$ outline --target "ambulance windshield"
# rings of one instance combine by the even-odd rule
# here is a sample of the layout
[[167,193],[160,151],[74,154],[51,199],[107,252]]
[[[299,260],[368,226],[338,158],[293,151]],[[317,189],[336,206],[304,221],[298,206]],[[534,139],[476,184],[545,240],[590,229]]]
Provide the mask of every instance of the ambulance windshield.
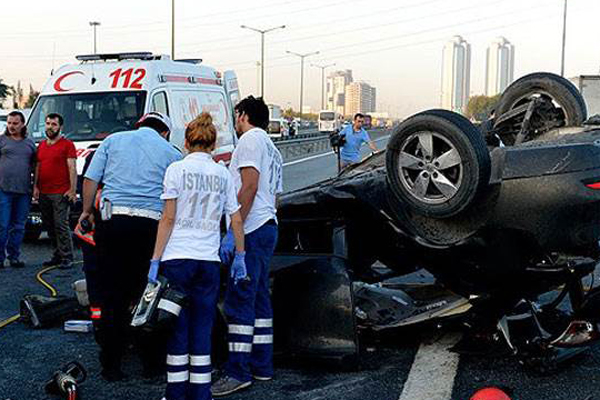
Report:
[[89,141],[100,140],[112,133],[133,129],[133,125],[143,114],[146,96],[146,91],[128,91],[126,92],[112,92],[84,93],[41,96],[30,116],[27,126],[30,137],[37,141],[45,139],[45,116],[51,113],[57,113],[63,116],[64,122],[62,133],[69,139],[75,141]]

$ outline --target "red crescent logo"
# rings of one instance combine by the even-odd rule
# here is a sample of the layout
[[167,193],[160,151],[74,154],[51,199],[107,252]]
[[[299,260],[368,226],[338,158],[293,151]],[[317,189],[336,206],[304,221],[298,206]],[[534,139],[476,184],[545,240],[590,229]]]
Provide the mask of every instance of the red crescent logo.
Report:
[[62,81],[69,76],[79,74],[83,75],[85,74],[81,71],[74,71],[66,73],[57,79],[54,85],[54,90],[58,92],[65,92],[73,89],[66,89],[61,87]]

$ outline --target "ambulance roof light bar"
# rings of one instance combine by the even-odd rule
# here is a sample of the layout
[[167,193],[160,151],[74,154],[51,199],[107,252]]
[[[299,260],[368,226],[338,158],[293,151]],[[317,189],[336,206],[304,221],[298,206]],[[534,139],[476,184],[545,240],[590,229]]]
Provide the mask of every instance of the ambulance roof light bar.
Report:
[[179,59],[173,60],[177,62],[182,62],[194,64],[198,64],[202,63],[203,59],[198,58],[196,59]]
[[127,53],[113,53],[101,54],[79,55],[76,56],[76,60],[84,62],[93,61],[122,60],[130,59],[147,60],[161,59],[164,57],[159,55],[157,57],[150,52],[129,52]]

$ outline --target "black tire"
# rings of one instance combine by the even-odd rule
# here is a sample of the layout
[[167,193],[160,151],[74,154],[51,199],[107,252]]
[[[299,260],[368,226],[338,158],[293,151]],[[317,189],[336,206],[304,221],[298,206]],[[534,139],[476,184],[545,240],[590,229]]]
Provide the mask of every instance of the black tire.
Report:
[[[430,217],[447,218],[458,214],[468,208],[487,186],[490,178],[491,162],[486,144],[481,134],[474,125],[463,116],[447,110],[430,110],[415,115],[401,123],[396,129],[387,146],[386,160],[387,180],[393,194],[401,203],[406,204],[411,211]],[[445,168],[438,162],[435,168],[433,164],[441,159],[440,154],[449,154],[451,149],[455,156],[454,162],[459,164]],[[419,163],[419,167],[402,165],[400,159],[405,163],[406,157],[415,155],[415,159],[419,159],[419,150],[423,162]],[[425,148],[421,142],[421,136],[426,142],[431,133],[431,151],[428,162]],[[440,176],[454,185],[450,191],[448,185],[443,189],[448,193],[443,193],[440,187]],[[425,180],[425,192],[422,196],[418,189]]]
[[[541,95],[551,98],[562,109],[564,116],[564,126],[579,126],[587,119],[587,108],[584,100],[580,92],[571,82],[564,78],[555,74],[542,72],[538,72],[524,76],[511,84],[502,94],[496,108],[496,119],[517,106],[523,104],[530,96]],[[513,144],[509,142],[504,144]]]

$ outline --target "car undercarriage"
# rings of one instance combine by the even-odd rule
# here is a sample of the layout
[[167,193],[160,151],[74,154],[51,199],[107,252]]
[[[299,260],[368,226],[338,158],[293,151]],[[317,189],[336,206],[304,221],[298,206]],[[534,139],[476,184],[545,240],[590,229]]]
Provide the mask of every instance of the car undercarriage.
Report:
[[[393,131],[386,150],[342,171],[336,178],[282,195],[278,209],[280,235],[272,269],[277,345],[289,352],[346,360],[357,359],[361,331],[381,332],[434,321],[433,327],[452,325],[465,331],[454,351],[489,355],[496,350],[516,356],[522,363],[540,372],[553,371],[562,361],[572,358],[600,337],[599,290],[594,286],[593,275],[599,257],[600,219],[600,129],[584,124],[586,116],[585,103],[573,85],[554,74],[538,73],[521,78],[504,91],[494,115],[477,128],[463,116],[444,110],[429,110],[409,118]],[[294,308],[293,317],[283,311]]]

